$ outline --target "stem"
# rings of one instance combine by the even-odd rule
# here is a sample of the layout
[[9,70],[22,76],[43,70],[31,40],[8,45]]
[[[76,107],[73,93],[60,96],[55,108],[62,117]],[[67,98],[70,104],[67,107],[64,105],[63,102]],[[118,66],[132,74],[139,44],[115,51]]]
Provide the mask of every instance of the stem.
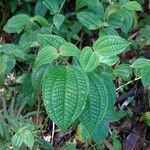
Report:
[[58,11],[58,15],[59,14],[65,3],[65,0],[64,0],[61,5]]
[[140,77],[136,78],[135,79],[128,82],[118,87],[116,90],[117,91],[121,89],[134,82],[142,78]]

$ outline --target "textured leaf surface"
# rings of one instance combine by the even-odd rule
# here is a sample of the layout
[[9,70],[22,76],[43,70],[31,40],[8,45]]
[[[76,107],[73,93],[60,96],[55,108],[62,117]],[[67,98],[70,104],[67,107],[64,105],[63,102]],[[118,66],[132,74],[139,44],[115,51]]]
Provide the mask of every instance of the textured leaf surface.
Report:
[[113,110],[115,102],[116,102],[116,89],[111,77],[106,73],[102,73],[100,76],[103,80],[107,89],[108,103],[107,111]]
[[44,66],[37,67],[33,69],[31,79],[32,77],[32,84],[34,89],[38,92],[42,90],[42,87],[43,79],[46,74],[50,68],[50,66],[48,65],[42,65]]
[[93,49],[99,53],[99,55],[106,56],[114,56],[124,51],[128,47],[130,43],[124,39],[118,36],[105,36],[101,38],[100,38],[94,43],[93,48]]
[[24,60],[26,55],[27,54],[16,45],[12,44],[6,44],[2,46],[2,52],[6,54],[8,54],[14,57]]
[[51,46],[47,46],[45,47],[39,51],[39,52],[36,58],[35,62],[34,67],[37,67],[45,64],[49,64],[53,61],[58,58],[59,54],[58,56],[57,49]]
[[117,66],[116,66],[114,70],[116,76],[121,78],[121,79],[125,80],[129,79],[130,76],[131,78],[132,72],[132,67],[131,69],[129,64],[122,64]]
[[80,51],[75,45],[71,43],[65,42],[65,43],[61,45],[59,49],[60,53],[60,55],[65,56],[77,56],[77,58],[80,54]]
[[90,87],[88,97],[86,106],[83,112],[80,117],[80,119],[82,123],[87,129],[90,134],[92,134],[95,128],[97,128],[97,127],[103,119],[106,113],[108,105],[108,99],[107,88],[103,79],[96,74],[92,75],[89,75],[89,83]]
[[102,22],[100,18],[95,14],[91,12],[79,12],[78,14],[77,12],[77,17],[80,22],[86,27],[91,30],[95,30],[99,28],[101,26]]
[[93,141],[98,144],[102,143],[107,136],[108,136],[109,132],[108,128],[108,124],[103,121],[99,124],[99,125],[94,131],[93,135],[92,136]]
[[90,72],[94,70],[99,64],[99,56],[95,51],[94,53],[90,47],[85,47],[82,51],[80,57],[80,61],[81,65],[86,72]]
[[62,44],[66,42],[64,39],[56,35],[48,34],[39,34],[39,39],[42,45],[45,46],[49,46],[47,45],[54,46],[55,48],[59,48]]
[[52,14],[54,14],[58,12],[59,8],[58,2],[55,0],[46,0],[42,2],[44,3],[43,4],[49,9]]
[[118,56],[106,57],[108,56],[99,56],[99,62],[102,63],[106,64],[110,66],[111,66],[118,62],[119,58]]
[[82,71],[80,68],[73,66],[58,66],[60,67],[55,67],[49,71],[44,80],[45,80],[43,84],[43,92],[44,104],[46,109],[49,116],[59,127],[62,131],[65,131],[77,118],[81,113],[85,107],[87,96],[88,88],[88,84],[86,75]]
[[23,30],[25,26],[30,20],[30,16],[29,16],[25,14],[20,14],[15,16],[14,16],[8,20],[7,24],[4,26],[4,30],[9,33],[18,33],[18,34]]

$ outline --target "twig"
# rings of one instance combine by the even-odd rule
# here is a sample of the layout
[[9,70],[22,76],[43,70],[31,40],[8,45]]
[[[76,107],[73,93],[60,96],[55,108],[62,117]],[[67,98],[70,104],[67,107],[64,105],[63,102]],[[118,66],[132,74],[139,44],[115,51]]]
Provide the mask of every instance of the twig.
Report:
[[132,83],[142,78],[140,77],[136,78],[135,79],[128,82],[122,85],[115,90],[118,91],[123,88]]

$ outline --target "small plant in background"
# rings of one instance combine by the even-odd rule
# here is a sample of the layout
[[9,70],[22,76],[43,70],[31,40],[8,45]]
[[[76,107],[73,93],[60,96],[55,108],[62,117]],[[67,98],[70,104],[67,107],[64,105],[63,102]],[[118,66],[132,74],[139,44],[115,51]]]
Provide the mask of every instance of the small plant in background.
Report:
[[[114,122],[119,122],[122,118],[131,119],[134,115],[132,109],[128,108],[128,104],[135,107],[135,103],[123,103],[121,107],[116,100],[120,95],[130,89],[137,81],[141,80],[142,84],[145,88],[149,88],[150,84],[150,60],[143,55],[143,49],[149,45],[149,23],[147,23],[147,18],[146,13],[142,12],[144,8],[143,1],[115,0],[117,1],[105,0],[101,1],[97,0],[76,0],[72,5],[70,0],[48,0],[22,1],[14,0],[5,5],[6,1],[0,1],[0,6],[2,9],[2,19],[1,26],[3,26],[3,33],[8,33],[8,35],[2,38],[0,48],[0,88],[10,94],[8,103],[4,95],[2,102],[0,128],[0,141],[4,143],[1,149],[9,148],[20,149],[52,149],[51,144],[43,140],[43,131],[45,124],[41,126],[33,120],[33,115],[38,116],[41,111],[46,112],[53,125],[51,143],[55,145],[54,139],[55,125],[63,132],[74,129],[76,132],[75,139],[85,144],[86,149],[102,147],[107,144],[106,139],[111,133],[112,145],[115,150],[120,150],[122,147],[118,131],[110,125]],[[69,142],[63,146],[62,149],[76,149],[75,145]],[[148,111],[141,117],[140,121],[147,121]],[[7,22],[3,10],[7,11]],[[132,50],[136,56],[131,56]],[[11,37],[13,42],[7,41]],[[131,58],[127,58],[128,52]],[[32,111],[35,107],[38,111]],[[13,14],[11,18],[9,14]],[[140,19],[141,15],[144,19]]]

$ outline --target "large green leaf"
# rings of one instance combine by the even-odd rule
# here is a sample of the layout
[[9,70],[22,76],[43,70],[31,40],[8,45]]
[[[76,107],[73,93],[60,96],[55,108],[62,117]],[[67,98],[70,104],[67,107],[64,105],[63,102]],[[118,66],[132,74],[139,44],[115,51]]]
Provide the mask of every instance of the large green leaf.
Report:
[[118,36],[105,36],[101,38],[100,38],[94,43],[93,48],[93,49],[99,53],[99,55],[106,56],[114,56],[121,53],[121,52],[125,51],[127,47],[128,47],[130,43],[124,39]]
[[47,112],[49,116],[59,127],[62,131],[65,131],[77,118],[81,113],[85,107],[86,103],[87,96],[88,90],[88,81],[86,75],[79,67],[75,66],[59,66],[53,68],[49,71],[44,79],[43,88],[43,94],[44,104]]
[[80,61],[81,65],[86,72],[90,72],[94,70],[99,64],[99,56],[96,52],[92,51],[93,50],[89,47],[85,47],[82,51],[80,57]]
[[80,117],[80,119],[82,123],[87,129],[90,134],[92,134],[95,129],[96,128],[97,128],[99,124],[100,124],[104,117],[107,111],[108,105],[108,98],[107,87],[103,79],[104,78],[102,78],[96,74],[92,74],[90,75],[89,76],[89,85],[90,85],[88,97],[86,106],[83,112]]
[[50,45],[56,47],[54,48],[59,48],[62,44],[66,42],[63,38],[56,35],[48,34],[39,34],[39,38],[40,42],[43,46],[47,46]]
[[36,58],[34,65],[34,67],[37,67],[45,64],[49,64],[53,62],[54,60],[58,58],[59,54],[58,55],[57,49],[51,46],[47,46],[45,47],[39,51],[39,52]]
[[91,12],[79,12],[78,14],[77,12],[77,17],[80,22],[86,27],[91,30],[95,30],[99,28],[102,24],[102,22],[100,18],[95,14]]
[[18,34],[23,30],[25,26],[30,20],[30,16],[29,16],[25,14],[20,14],[15,16],[14,16],[8,20],[7,24],[4,26],[4,30],[9,33],[18,33]]

